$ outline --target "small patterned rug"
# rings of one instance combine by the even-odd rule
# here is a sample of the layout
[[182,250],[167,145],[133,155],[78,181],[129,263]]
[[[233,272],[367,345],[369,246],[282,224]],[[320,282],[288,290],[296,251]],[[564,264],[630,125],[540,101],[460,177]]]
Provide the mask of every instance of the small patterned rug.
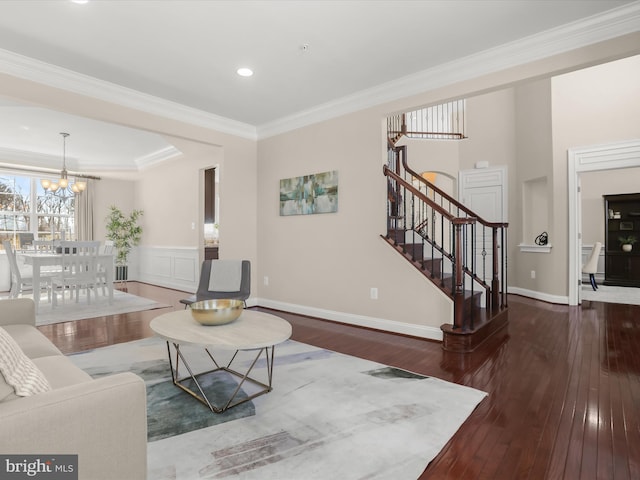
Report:
[[[124,371],[134,371],[147,382],[149,441],[148,456],[149,480],[212,478],[293,480],[338,478],[342,480],[367,478],[415,480],[487,394],[481,391],[293,341],[276,346],[273,376],[273,391],[219,414],[211,413],[208,408],[171,383],[165,342],[156,337],[77,354],[69,357],[94,377]],[[205,391],[214,396],[238,385],[235,378],[223,372],[216,372],[205,384]],[[209,360],[201,349],[183,347],[197,371],[210,370]],[[233,365],[241,371],[256,355],[252,352],[242,352]],[[252,377],[266,382],[267,375],[264,357],[256,365]],[[220,363],[225,363],[234,352],[213,352]],[[243,385],[241,395],[252,394]]]

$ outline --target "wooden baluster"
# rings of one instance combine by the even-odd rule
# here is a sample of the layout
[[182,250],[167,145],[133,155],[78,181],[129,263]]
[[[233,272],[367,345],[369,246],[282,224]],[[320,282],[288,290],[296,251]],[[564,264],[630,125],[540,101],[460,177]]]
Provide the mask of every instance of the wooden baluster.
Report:
[[492,309],[496,312],[499,308],[499,295],[500,291],[499,270],[499,266],[500,254],[498,240],[498,227],[493,227],[492,231],[493,267],[491,289],[492,305]]
[[464,316],[464,301],[463,278],[463,259],[462,236],[462,227],[464,219],[457,218],[452,221],[454,228],[454,246],[455,250],[454,255],[454,291],[453,295],[454,305],[454,328],[460,328],[464,331],[466,328]]

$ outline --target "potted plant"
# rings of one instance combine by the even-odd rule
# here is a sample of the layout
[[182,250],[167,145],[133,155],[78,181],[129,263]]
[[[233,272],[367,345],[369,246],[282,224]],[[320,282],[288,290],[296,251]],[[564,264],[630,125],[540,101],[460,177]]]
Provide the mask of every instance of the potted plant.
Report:
[[119,281],[126,281],[128,277],[128,257],[132,247],[139,243],[142,235],[142,229],[137,222],[139,217],[143,215],[143,210],[133,210],[128,217],[116,206],[109,206],[110,211],[106,219],[107,238],[113,241],[116,252],[116,275],[115,279]]
[[626,252],[630,252],[632,249],[633,244],[637,241],[637,238],[633,235],[629,235],[627,236],[623,236],[619,237],[619,240],[621,244],[622,248],[622,250]]

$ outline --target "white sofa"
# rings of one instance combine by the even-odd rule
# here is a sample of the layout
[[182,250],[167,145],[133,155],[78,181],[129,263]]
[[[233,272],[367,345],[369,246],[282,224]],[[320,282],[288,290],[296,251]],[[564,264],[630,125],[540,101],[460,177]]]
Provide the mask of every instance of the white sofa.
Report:
[[134,373],[121,373],[93,380],[88,374],[77,367],[35,327],[35,313],[33,300],[28,299],[0,300],[0,325],[42,373],[50,385],[50,390],[30,396],[16,396],[14,388],[5,382],[5,378],[0,372],[0,453],[5,454],[77,454],[79,479],[147,479],[147,436],[146,393],[144,381]]

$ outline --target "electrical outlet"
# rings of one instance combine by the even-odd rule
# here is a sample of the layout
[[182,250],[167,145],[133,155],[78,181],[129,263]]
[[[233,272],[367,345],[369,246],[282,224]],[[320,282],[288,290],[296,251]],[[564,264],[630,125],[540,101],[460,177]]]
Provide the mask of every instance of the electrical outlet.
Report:
[[268,276],[264,276],[263,282],[265,286],[268,286],[269,284],[269,278]]
[[531,279],[535,279],[536,277],[536,272],[535,270],[531,270]]
[[378,289],[374,287],[373,286],[370,290],[370,298],[374,300],[378,299]]

